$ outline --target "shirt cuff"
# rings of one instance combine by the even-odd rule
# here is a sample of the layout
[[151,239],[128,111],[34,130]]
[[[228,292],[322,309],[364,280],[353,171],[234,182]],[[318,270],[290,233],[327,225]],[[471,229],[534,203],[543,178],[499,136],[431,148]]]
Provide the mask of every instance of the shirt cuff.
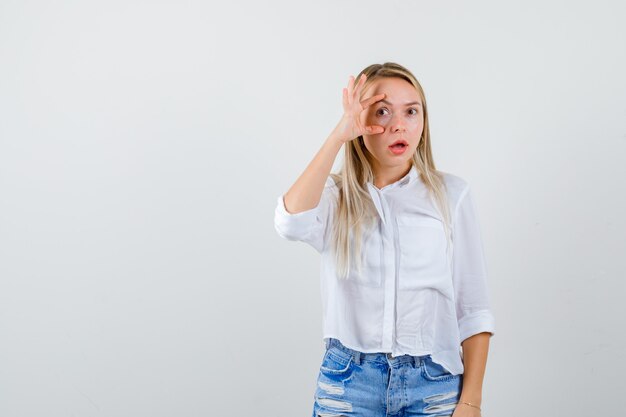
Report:
[[280,195],[277,200],[277,204],[275,212],[275,228],[280,236],[289,240],[301,240],[306,238],[313,228],[317,221],[317,216],[320,209],[320,205],[308,210],[296,213],[291,213],[286,210],[284,202],[284,195]]
[[492,337],[495,333],[495,320],[493,315],[490,310],[481,310],[462,317],[459,321],[459,329],[461,342],[474,335],[483,332],[490,332]]

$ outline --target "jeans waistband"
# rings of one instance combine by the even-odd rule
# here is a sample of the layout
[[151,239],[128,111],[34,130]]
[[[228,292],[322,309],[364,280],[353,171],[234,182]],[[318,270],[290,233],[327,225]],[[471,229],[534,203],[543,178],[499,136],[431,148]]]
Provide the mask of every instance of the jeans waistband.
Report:
[[341,343],[338,339],[332,338],[328,338],[325,342],[327,351],[331,346],[353,357],[356,364],[360,364],[363,359],[384,361],[386,358],[388,363],[401,362],[413,362],[417,368],[429,355],[428,354],[419,356],[405,355],[393,357],[391,353],[387,352],[365,353],[349,348]]

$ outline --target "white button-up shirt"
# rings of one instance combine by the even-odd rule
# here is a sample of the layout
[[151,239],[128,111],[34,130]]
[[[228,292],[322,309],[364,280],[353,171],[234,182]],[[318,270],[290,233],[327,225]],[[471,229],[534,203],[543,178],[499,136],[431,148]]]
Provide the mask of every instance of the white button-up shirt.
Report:
[[330,241],[332,224],[339,190],[330,176],[327,181],[318,207],[294,214],[286,212],[283,195],[279,195],[275,212],[275,229],[285,239],[307,242],[321,254],[321,287],[323,322],[323,339],[337,338],[347,347],[363,352],[387,352],[394,356],[431,354],[432,359],[454,374],[463,374],[461,341],[482,331],[494,334],[495,324],[488,293],[486,264],[477,213],[468,183],[460,177],[443,172],[452,218],[452,245],[448,251],[442,219],[429,196],[415,166],[401,179],[380,189],[370,182],[366,185],[379,215],[373,229],[364,231],[362,251],[363,267],[360,275],[350,270],[347,280],[338,279]]

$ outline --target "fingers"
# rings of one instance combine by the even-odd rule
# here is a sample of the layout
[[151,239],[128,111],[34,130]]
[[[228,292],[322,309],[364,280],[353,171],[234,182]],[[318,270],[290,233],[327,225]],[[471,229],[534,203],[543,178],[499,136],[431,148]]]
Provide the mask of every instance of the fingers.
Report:
[[349,102],[352,103],[356,97],[358,97],[360,90],[365,82],[366,78],[365,74],[362,74],[358,81],[356,87],[355,84],[355,80],[354,76],[351,75],[349,78],[348,88],[347,95],[348,93]]
[[374,125],[369,125],[371,126],[366,126],[366,129],[368,133],[373,134],[377,134],[382,133],[384,132],[384,128],[382,126]]
[[348,98],[350,102],[352,101],[351,98],[352,100],[354,85],[354,78],[352,75],[349,77],[348,90]]
[[384,98],[386,94],[384,93],[383,93],[370,97],[367,99],[361,102],[362,105],[364,109],[365,108],[380,100]]
[[365,74],[362,74],[358,81],[358,83],[356,87],[355,86],[353,95],[354,93],[353,101],[359,99],[361,89],[364,83],[366,78]]

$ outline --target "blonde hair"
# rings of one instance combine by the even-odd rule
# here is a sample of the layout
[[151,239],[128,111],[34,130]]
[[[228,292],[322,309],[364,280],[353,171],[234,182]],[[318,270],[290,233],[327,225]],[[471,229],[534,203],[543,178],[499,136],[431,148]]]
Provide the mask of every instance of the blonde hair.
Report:
[[[361,272],[361,248],[364,229],[372,226],[377,216],[377,212],[369,194],[366,183],[374,180],[372,167],[366,156],[367,151],[362,136],[358,137],[345,143],[344,152],[344,163],[338,174],[331,173],[330,175],[338,188],[338,199],[332,228],[333,234],[333,242],[338,273],[339,278],[347,278],[352,258],[356,257],[356,270]],[[443,220],[445,233],[449,250],[451,241],[450,216],[446,188],[442,173],[436,170],[432,155],[426,99],[421,85],[410,71],[397,63],[387,62],[383,64],[373,64],[362,70],[355,79],[358,80],[363,73],[367,79],[361,91],[366,91],[368,86],[377,79],[384,77],[394,77],[406,80],[417,90],[421,97],[423,107],[424,123],[423,132],[419,143],[411,159],[436,206]]]

